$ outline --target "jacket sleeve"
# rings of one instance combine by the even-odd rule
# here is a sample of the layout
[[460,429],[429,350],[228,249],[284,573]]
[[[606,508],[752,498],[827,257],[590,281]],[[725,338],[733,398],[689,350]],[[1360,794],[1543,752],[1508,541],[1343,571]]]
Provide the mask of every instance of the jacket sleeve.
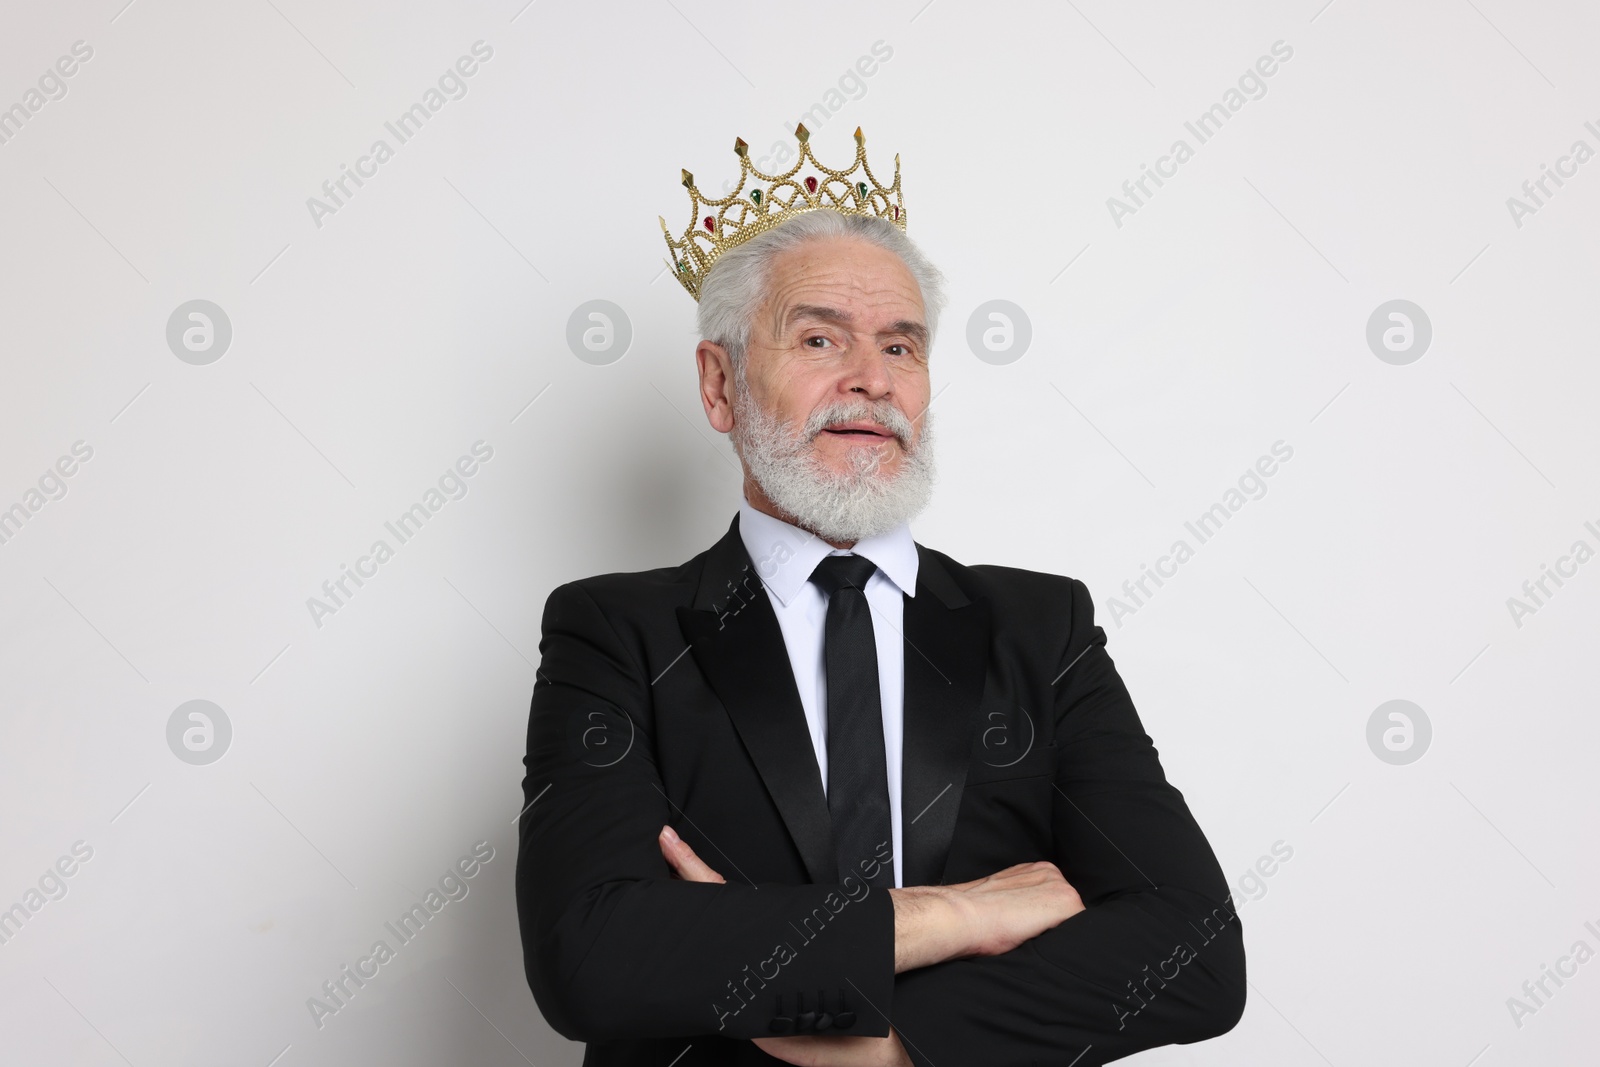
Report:
[[1053,794],[1054,861],[1080,894],[1087,909],[1002,956],[957,959],[897,976],[892,1020],[916,1066],[979,1061],[995,1065],[1066,1064],[1089,1067],[1161,1045],[1199,1041],[1229,1031],[1243,1014],[1246,986],[1242,932],[1220,866],[1179,791],[1167,782],[1154,747],[1105,648],[1106,634],[1093,620],[1092,602],[1084,583],[1072,580],[1071,628],[1057,671],[1054,735],[1059,752]]
[[[527,979],[545,1020],[565,1038],[581,1041],[707,1035],[746,1039],[783,1032],[782,1018],[803,1030],[805,1011],[857,1009],[850,1035],[887,1036],[888,1019],[863,1007],[865,998],[886,1006],[893,994],[893,913],[889,894],[860,884],[851,898],[840,885],[739,884],[733,867],[719,864],[714,842],[702,842],[665,791],[655,758],[653,689],[645,667],[582,584],[556,588],[547,601],[527,741],[515,891]],[[676,880],[660,851],[656,835],[668,823],[728,880],[727,885]],[[694,670],[692,657],[676,668]]]

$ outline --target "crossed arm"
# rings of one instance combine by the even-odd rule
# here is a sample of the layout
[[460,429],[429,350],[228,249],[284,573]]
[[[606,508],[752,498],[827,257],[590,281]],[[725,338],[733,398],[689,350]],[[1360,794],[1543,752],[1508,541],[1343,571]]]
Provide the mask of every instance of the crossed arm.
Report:
[[[888,890],[894,907],[895,969],[896,974],[948,960],[977,955],[999,955],[1085,909],[1078,895],[1052,862],[1021,863],[980,880],[955,885],[896,888]],[[913,1063],[893,1028],[887,1038],[814,1035],[753,1039],[769,1055],[800,1067],[913,1067]],[[663,855],[679,878],[693,882],[726,882],[667,826],[657,838]]]
[[[1070,635],[1061,654],[1055,699],[1054,862],[1020,864],[966,884],[892,889],[840,910],[828,928],[836,930],[783,968],[783,985],[796,990],[835,989],[851,975],[864,999],[883,1005],[890,1018],[862,1010],[856,1032],[888,1037],[771,1037],[757,1005],[727,1018],[723,1036],[759,1041],[769,1053],[796,1064],[932,1064],[942,1051],[982,1049],[984,1062],[1019,1064],[1083,1057],[1082,1067],[1162,1044],[1200,1040],[1228,1030],[1243,1011],[1243,942],[1214,856],[1177,790],[1170,786],[1094,624],[1087,590],[1073,581]],[[725,884],[678,865],[687,858],[650,839],[671,814],[655,763],[650,676],[585,588],[558,588],[546,607],[540,678],[533,698],[517,895],[530,983],[550,1025],[575,1041],[719,1033],[699,994],[767,952],[773,930],[819,906],[838,886]],[[593,733],[628,744],[628,757],[613,761],[588,745]]]

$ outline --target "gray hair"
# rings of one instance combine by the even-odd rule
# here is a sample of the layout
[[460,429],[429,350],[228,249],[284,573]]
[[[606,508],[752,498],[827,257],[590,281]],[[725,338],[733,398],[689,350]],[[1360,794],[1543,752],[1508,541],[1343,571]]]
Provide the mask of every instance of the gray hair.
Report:
[[869,215],[848,215],[829,209],[818,209],[801,214],[720,255],[701,284],[697,318],[700,336],[727,349],[739,380],[743,381],[752,320],[762,301],[772,264],[777,256],[810,240],[843,237],[856,237],[898,255],[919,286],[931,345],[945,300],[942,275],[898,226],[886,219]]

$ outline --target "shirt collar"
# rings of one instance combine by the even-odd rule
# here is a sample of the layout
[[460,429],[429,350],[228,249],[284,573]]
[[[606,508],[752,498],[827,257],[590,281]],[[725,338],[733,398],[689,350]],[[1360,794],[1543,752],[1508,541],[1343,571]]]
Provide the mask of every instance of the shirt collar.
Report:
[[[843,554],[812,533],[756,509],[742,496],[739,513],[739,531],[746,549],[764,584],[786,607],[805,585],[821,560],[829,554]],[[907,596],[915,596],[918,555],[907,521],[890,530],[858,541],[848,552],[866,557]]]

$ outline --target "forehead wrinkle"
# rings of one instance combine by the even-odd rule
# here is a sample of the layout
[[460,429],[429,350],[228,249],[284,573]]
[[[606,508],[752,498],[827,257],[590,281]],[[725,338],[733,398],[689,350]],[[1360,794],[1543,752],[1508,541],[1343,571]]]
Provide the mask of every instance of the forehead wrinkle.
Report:
[[[784,277],[772,287],[765,308],[771,339],[779,341],[788,326],[803,313],[810,312],[816,317],[848,326],[854,325],[856,321],[851,312],[832,306],[811,302],[820,297],[848,305],[864,301],[869,305],[905,300],[920,306],[921,295],[913,277],[903,269],[894,277],[875,277],[866,287],[845,268],[834,262],[821,262],[808,255],[785,263]],[[906,329],[901,332],[916,334],[925,342],[927,328],[914,320],[902,319],[895,326],[900,327],[912,322],[918,329]],[[791,309],[785,310],[790,301],[801,301]]]

